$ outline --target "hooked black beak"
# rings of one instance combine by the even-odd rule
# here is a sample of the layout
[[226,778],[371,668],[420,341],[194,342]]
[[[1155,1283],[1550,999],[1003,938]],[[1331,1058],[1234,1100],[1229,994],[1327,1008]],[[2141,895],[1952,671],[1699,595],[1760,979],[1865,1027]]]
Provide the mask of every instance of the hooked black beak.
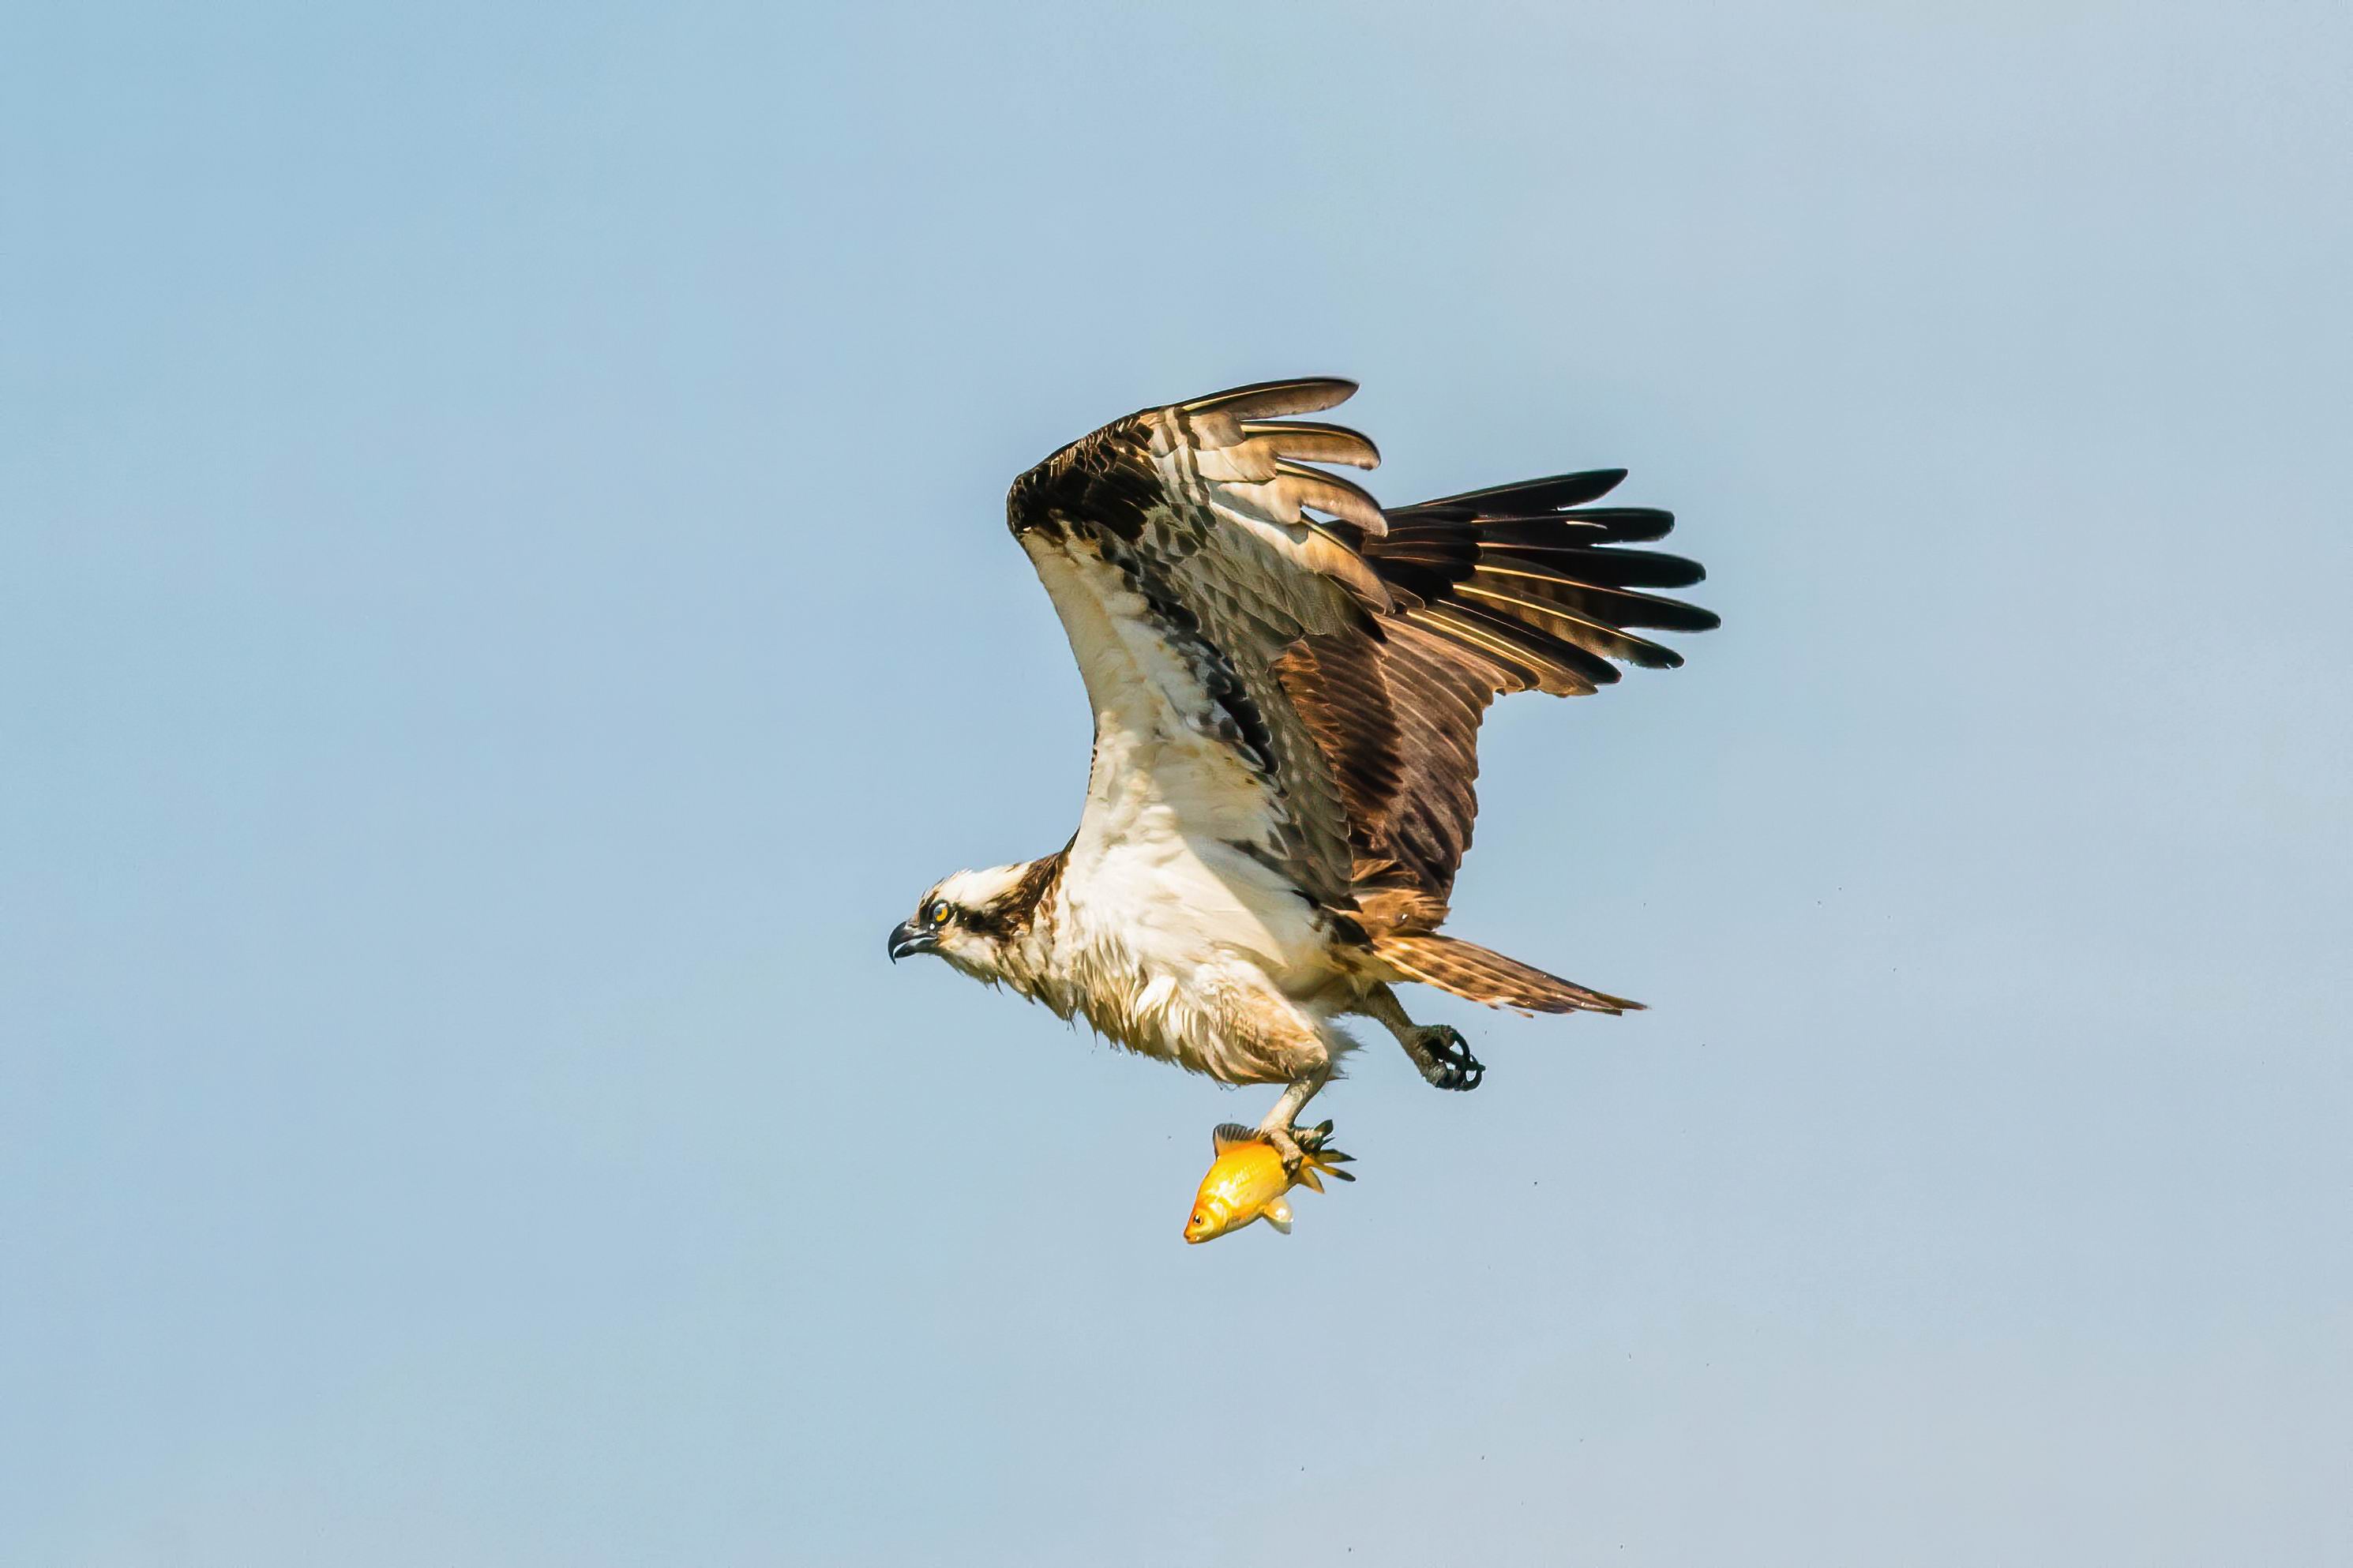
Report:
[[890,934],[888,951],[890,959],[894,963],[905,955],[933,952],[937,946],[936,938],[930,931],[920,929],[913,922],[901,922]]

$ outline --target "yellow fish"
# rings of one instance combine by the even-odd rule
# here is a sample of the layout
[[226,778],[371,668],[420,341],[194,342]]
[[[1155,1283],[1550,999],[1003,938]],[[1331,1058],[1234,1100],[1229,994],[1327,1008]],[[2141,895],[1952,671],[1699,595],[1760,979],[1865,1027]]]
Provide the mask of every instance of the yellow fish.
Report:
[[1350,1157],[1322,1146],[1331,1124],[1327,1122],[1300,1137],[1303,1154],[1294,1172],[1286,1170],[1275,1148],[1255,1131],[1235,1124],[1222,1124],[1213,1131],[1214,1160],[1198,1188],[1184,1234],[1188,1245],[1211,1240],[1262,1218],[1279,1231],[1289,1234],[1293,1215],[1284,1195],[1294,1184],[1323,1191],[1319,1173],[1353,1182],[1354,1174],[1335,1168]]

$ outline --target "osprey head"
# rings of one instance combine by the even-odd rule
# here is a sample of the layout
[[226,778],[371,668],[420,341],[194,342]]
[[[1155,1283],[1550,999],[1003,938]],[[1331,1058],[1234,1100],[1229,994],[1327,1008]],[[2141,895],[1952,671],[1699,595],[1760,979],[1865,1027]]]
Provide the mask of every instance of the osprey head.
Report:
[[923,896],[913,919],[895,927],[888,939],[892,961],[915,953],[934,953],[967,974],[987,981],[1018,981],[1013,942],[1027,931],[1046,881],[1038,873],[1045,862],[1031,862],[981,870],[962,870],[942,880]]

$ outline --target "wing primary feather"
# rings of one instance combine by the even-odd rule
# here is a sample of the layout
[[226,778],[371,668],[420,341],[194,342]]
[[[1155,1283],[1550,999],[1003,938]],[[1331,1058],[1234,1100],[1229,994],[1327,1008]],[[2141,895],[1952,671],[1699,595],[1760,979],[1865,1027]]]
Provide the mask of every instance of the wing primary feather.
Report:
[[1508,565],[1482,558],[1473,576],[1539,584],[1547,591],[1531,590],[1525,595],[1567,607],[1617,611],[1612,618],[1626,624],[1694,633],[1716,628],[1721,618],[1713,612],[1670,598],[1623,588],[1589,584],[1554,571],[1534,570],[1519,565]]
[[1379,466],[1380,456],[1374,443],[1356,431],[1343,426],[1303,420],[1251,420],[1238,421],[1237,429],[1243,436],[1271,437],[1280,456],[1312,462],[1335,462],[1367,469]]
[[1461,616],[1488,628],[1492,633],[1517,640],[1534,657],[1562,674],[1571,686],[1570,690],[1553,692],[1561,695],[1587,695],[1603,685],[1616,684],[1621,678],[1620,672],[1607,658],[1548,631],[1532,626],[1482,605],[1463,603],[1453,606]]
[[1577,472],[1461,492],[1418,503],[1418,507],[1452,507],[1473,503],[1482,510],[1504,510],[1512,508],[1534,511],[1581,505],[1606,494],[1625,479],[1628,471],[1620,468]]
[[1318,412],[1346,401],[1357,389],[1357,383],[1341,378],[1303,378],[1247,384],[1209,395],[1176,405],[1188,415],[1215,413],[1243,419]]
[[[1648,551],[1596,548],[1579,544],[1517,544],[1483,538],[1478,542],[1479,560],[1490,567],[1515,560],[1541,563],[1573,579],[1620,587],[1676,588],[1690,586],[1705,580],[1705,571],[1698,563],[1681,556]],[[1409,552],[1383,552],[1383,560],[1413,558]]]
[[1663,647],[1614,626],[1576,614],[1547,602],[1487,588],[1475,582],[1458,584],[1455,593],[1495,606],[1546,636],[1561,639],[1602,657],[1622,658],[1644,668],[1679,668],[1683,662],[1681,656]]
[[1619,679],[1618,671],[1606,661],[1467,604],[1443,603],[1409,613],[1427,626],[1508,665],[1525,683],[1553,695],[1584,695]]
[[1377,501],[1366,490],[1346,479],[1299,463],[1282,460],[1276,465],[1287,489],[1294,494],[1300,503],[1349,521],[1376,537],[1387,533],[1388,524]]

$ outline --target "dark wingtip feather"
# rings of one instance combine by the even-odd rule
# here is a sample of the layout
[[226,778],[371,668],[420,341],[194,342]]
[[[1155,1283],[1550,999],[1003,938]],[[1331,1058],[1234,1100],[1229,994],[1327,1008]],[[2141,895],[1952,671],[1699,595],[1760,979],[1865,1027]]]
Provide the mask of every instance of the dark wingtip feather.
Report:
[[1483,511],[1547,511],[1582,505],[1607,494],[1628,477],[1626,468],[1609,468],[1562,474],[1462,492],[1419,503],[1420,507],[1451,508],[1471,505]]
[[1548,566],[1573,579],[1609,586],[1657,589],[1687,587],[1705,580],[1705,570],[1697,563],[1681,556],[1648,551],[1595,547],[1582,543],[1520,542],[1489,531],[1481,534],[1477,544],[1482,554],[1501,561],[1523,561]]
[[1613,546],[1661,538],[1672,528],[1672,513],[1654,508],[1581,506],[1620,482],[1626,470],[1606,468],[1497,486],[1390,510],[1387,536],[1365,540],[1361,552],[1378,573],[1407,579],[1430,627],[1556,696],[1580,694],[1618,679],[1613,658],[1642,668],[1673,668],[1684,662],[1680,655],[1633,633],[1634,626],[1697,634],[1721,625],[1715,613],[1642,589],[1685,587],[1706,575],[1699,563],[1677,555]]

